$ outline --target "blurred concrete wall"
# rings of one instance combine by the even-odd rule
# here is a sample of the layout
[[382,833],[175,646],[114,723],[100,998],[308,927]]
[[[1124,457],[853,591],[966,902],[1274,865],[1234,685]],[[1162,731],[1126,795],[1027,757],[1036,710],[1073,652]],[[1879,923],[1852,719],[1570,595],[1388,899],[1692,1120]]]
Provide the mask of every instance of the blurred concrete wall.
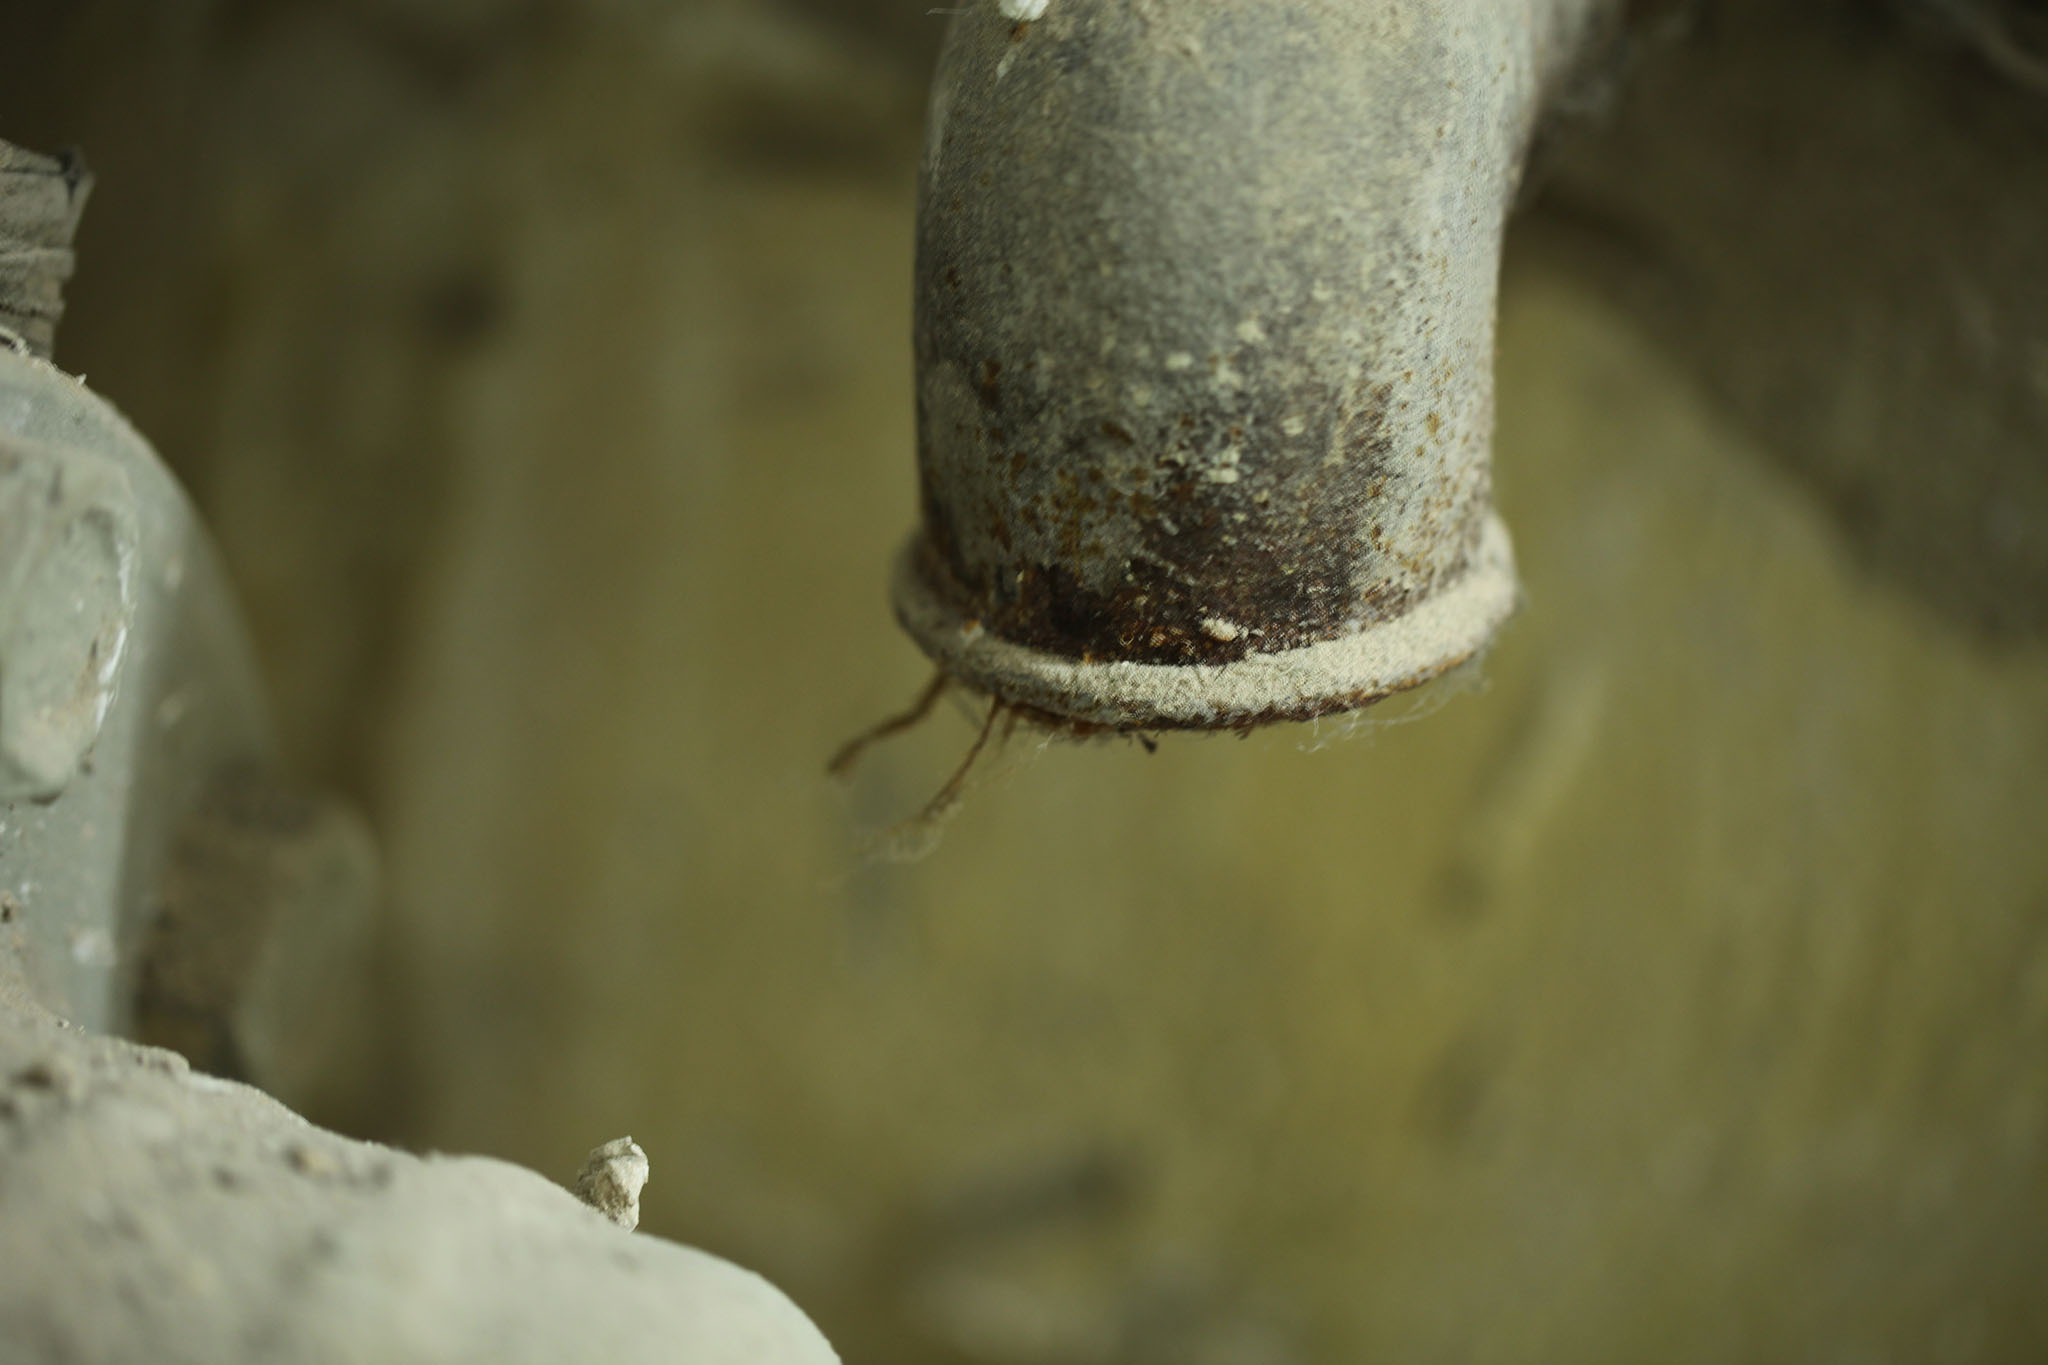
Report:
[[10,139],[83,145],[100,174],[60,357],[129,410],[197,491],[249,598],[297,761],[371,809],[393,877],[376,1073],[343,1122],[408,1144],[488,1151],[566,1175],[594,1135],[631,1131],[654,1161],[644,1225],[758,1265],[811,1311],[849,1360],[917,1362],[2027,1361],[2048,1352],[2048,650],[1986,641],[1859,572],[1834,521],[1613,313],[1537,259],[1511,262],[1503,325],[1498,478],[1530,599],[1476,679],[1367,722],[1161,746],[1011,744],[928,860],[901,866],[863,856],[863,837],[920,803],[964,750],[971,727],[951,716],[877,754],[844,791],[820,775],[835,744],[914,693],[926,672],[882,605],[886,558],[910,525],[909,230],[926,8],[616,3],[88,3],[36,12],[3,57]]

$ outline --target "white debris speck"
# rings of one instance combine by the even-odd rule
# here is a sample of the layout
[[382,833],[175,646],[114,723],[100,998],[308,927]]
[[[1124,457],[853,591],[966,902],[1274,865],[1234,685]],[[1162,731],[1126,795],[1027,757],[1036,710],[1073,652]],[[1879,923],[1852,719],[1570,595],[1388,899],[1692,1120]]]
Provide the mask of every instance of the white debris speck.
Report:
[[1227,642],[1237,639],[1242,633],[1242,628],[1235,623],[1221,618],[1210,617],[1203,620],[1202,627],[1205,633],[1218,641]]
[[1035,20],[1043,16],[1048,7],[1049,0],[999,0],[999,9],[1006,18],[1018,21],[1028,21]]
[[1184,352],[1172,352],[1165,359],[1165,368],[1170,371],[1184,371],[1190,369],[1194,363],[1194,359],[1191,354]]
[[1248,317],[1239,323],[1236,329],[1237,337],[1247,345],[1263,344],[1268,338],[1257,319]]
[[637,1227],[639,1216],[639,1196],[648,1179],[650,1164],[644,1151],[628,1136],[605,1143],[591,1151],[572,1188],[575,1195],[620,1226],[630,1231]]
[[1298,414],[1289,414],[1281,421],[1281,429],[1287,436],[1297,437],[1305,433],[1306,427],[1305,420]]

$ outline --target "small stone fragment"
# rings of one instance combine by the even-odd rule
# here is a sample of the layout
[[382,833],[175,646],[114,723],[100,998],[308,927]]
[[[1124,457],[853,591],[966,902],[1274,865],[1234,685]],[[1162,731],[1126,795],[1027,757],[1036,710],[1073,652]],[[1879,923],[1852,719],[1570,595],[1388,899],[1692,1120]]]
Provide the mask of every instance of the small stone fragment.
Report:
[[288,1165],[301,1174],[317,1178],[331,1177],[339,1173],[339,1165],[330,1153],[320,1148],[301,1143],[294,1143],[287,1147],[284,1154]]
[[630,1231],[636,1228],[639,1220],[639,1196],[649,1176],[650,1164],[645,1153],[629,1135],[603,1144],[591,1151],[571,1188],[575,1195],[618,1225]]

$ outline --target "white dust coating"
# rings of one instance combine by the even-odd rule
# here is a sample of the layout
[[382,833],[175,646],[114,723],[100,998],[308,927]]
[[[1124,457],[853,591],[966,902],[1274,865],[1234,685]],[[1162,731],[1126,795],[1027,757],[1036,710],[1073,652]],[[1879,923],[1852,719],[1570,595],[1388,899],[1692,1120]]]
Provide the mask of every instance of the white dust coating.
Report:
[[915,568],[915,541],[898,560],[893,595],[897,617],[922,648],[954,678],[998,698],[1085,723],[1125,728],[1155,725],[1220,728],[1266,716],[1347,709],[1428,680],[1476,654],[1513,611],[1519,596],[1508,529],[1496,514],[1489,518],[1466,575],[1396,617],[1340,638],[1270,653],[1253,653],[1230,663],[1177,665],[1077,660],[1025,647],[970,625],[926,588]]
[[1017,21],[1029,21],[1038,19],[1044,15],[1048,7],[1049,0],[999,0],[999,9],[1006,18]]
[[591,1151],[572,1188],[577,1197],[602,1213],[614,1223],[630,1231],[636,1228],[639,1220],[639,1197],[649,1177],[650,1163],[645,1153],[629,1135],[604,1143]]

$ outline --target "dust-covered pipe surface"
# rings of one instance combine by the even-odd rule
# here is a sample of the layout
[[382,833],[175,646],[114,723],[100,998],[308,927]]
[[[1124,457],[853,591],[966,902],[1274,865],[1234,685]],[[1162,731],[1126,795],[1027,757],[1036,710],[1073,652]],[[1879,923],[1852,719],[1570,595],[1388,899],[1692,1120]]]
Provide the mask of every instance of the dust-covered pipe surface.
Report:
[[1606,0],[1054,0],[1028,23],[978,5],[953,19],[932,89],[920,186],[915,315],[921,526],[898,563],[893,594],[899,620],[950,676],[1051,721],[1125,729],[1238,727],[1353,708],[1434,676],[1477,652],[1514,607],[1517,591],[1507,530],[1492,510],[1489,462],[1495,296],[1504,219],[1544,100],[1619,6]]

